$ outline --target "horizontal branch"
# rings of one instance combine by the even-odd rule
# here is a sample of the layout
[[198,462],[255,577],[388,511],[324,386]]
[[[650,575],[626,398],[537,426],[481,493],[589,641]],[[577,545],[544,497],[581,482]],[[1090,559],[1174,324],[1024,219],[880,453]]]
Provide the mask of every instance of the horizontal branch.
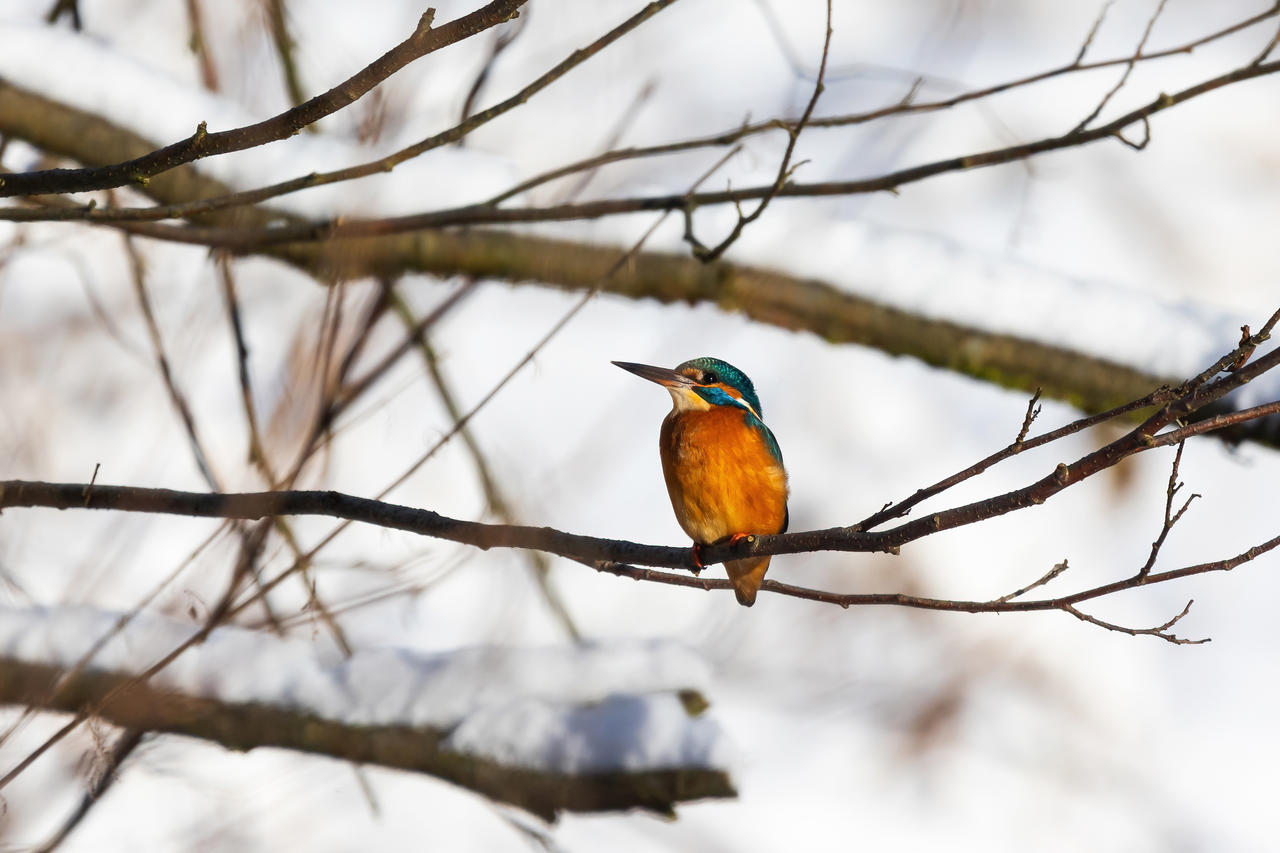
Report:
[[[1122,65],[1132,65],[1191,53],[1198,48],[1248,29],[1280,14],[1280,6],[1274,6],[1214,32],[1170,48],[1105,60],[1083,62],[1084,48],[1073,63],[982,88],[967,90],[951,96],[925,101],[914,100],[914,95],[925,78],[917,77],[908,95],[897,103],[852,114],[813,117],[807,122],[810,128],[838,128],[864,124],[892,117],[939,112],[1070,74],[1086,72]],[[712,147],[726,147],[748,137],[772,131],[795,132],[796,119],[770,119],[747,124],[725,131],[685,140],[610,150],[551,170],[523,181],[490,200],[494,204],[554,180],[613,163],[671,154]]]
[[[327,491],[284,491],[226,494],[90,484],[65,484],[0,480],[0,507],[36,507],[104,509],[223,518],[254,519],[287,515],[323,515],[408,531],[483,548],[504,547],[542,550],[579,561],[613,561],[694,570],[700,567],[689,550],[565,533],[551,528],[486,523],[454,519],[435,512]],[[894,552],[907,543],[941,531],[965,526],[1043,503],[1060,492],[1133,455],[1162,445],[1162,429],[1197,414],[1280,364],[1280,347],[1246,364],[1244,360],[1269,338],[1280,318],[1278,309],[1254,335],[1245,335],[1236,348],[1178,388],[1143,398],[1139,403],[1160,403],[1137,428],[1069,464],[1060,462],[1051,473],[1024,487],[962,506],[935,512],[883,531],[870,531],[871,522],[810,532],[748,537],[734,544],[709,546],[699,554],[704,565],[744,557],[825,550]],[[987,467],[981,463],[928,490],[932,496]],[[1240,423],[1242,416],[1205,420],[1197,434]],[[1026,439],[1027,420],[1014,445],[1015,449],[1045,443],[1041,438]],[[1244,412],[1252,418],[1274,413],[1275,405],[1263,405]],[[1070,425],[1045,436],[1062,436],[1074,430]],[[873,515],[876,524],[894,516]],[[1236,368],[1215,379],[1225,367]],[[991,463],[1008,456],[996,453]],[[1091,423],[1096,419],[1084,418],[1079,424]]]
[[[257,189],[151,207],[79,206],[52,209],[23,208],[0,211],[0,217],[17,221],[75,220],[99,222],[144,221],[191,217],[217,210],[258,203],[307,188],[357,179],[392,169],[399,164],[442,145],[458,141],[478,127],[528,101],[534,94],[674,1],[655,0],[625,22],[586,47],[573,52],[566,59],[509,98],[460,122],[456,126],[374,161],[327,172],[313,173]],[[1083,52],[1074,62],[1017,79],[931,101],[916,101],[909,97],[892,105],[853,114],[808,118],[808,126],[818,128],[841,128],[897,116],[937,112],[1066,75],[1190,54],[1195,49],[1247,29],[1279,14],[1280,7],[1272,7],[1207,35],[1166,49],[1106,60],[1082,62]],[[659,144],[611,150],[554,169],[514,185],[482,206],[489,208],[547,182],[614,163],[715,147],[727,147],[747,137],[774,131],[796,133],[799,120],[774,118],[703,136]]]
[[482,523],[452,518],[430,511],[329,491],[289,491],[218,494],[96,484],[64,484],[21,481],[0,481],[0,510],[16,507],[84,508],[216,518],[257,519],[278,516],[323,516],[361,522],[456,542],[487,550],[500,547],[540,550],[577,559],[614,560],[695,570],[690,549],[647,545],[567,533],[552,528]]
[[[289,243],[344,240],[447,227],[592,220],[612,216],[644,212],[665,212],[759,200],[775,195],[773,184],[727,190],[588,201],[544,207],[501,207],[486,203],[394,217],[364,220],[346,217],[282,226],[268,230],[239,227],[196,227],[142,223],[104,222],[137,234],[243,253]],[[1110,122],[1090,128],[1078,128],[1061,135],[977,153],[943,159],[869,178],[815,183],[788,183],[775,193],[778,198],[794,198],[840,196],[899,190],[902,186],[944,174],[1026,160],[1045,153],[1087,145],[1101,140],[1118,139],[1140,149],[1144,144],[1128,143],[1122,133],[1137,124],[1147,128],[1150,117],[1219,88],[1280,72],[1280,61],[1243,66],[1172,94],[1164,94]]]
[[[225,518],[254,519],[285,515],[323,515],[408,531],[482,548],[505,547],[540,550],[590,565],[599,570],[655,581],[713,588],[713,582],[637,570],[631,563],[697,571],[702,565],[747,557],[828,550],[897,552],[903,545],[945,530],[964,527],[1042,503],[1130,456],[1161,446],[1181,431],[1164,432],[1280,365],[1280,347],[1248,361],[1280,322],[1279,309],[1252,335],[1246,327],[1237,347],[1176,388],[1165,389],[1114,411],[1116,416],[1138,405],[1155,408],[1138,427],[1071,463],[1059,463],[1051,473],[1026,486],[965,505],[937,511],[882,531],[869,529],[904,514],[924,496],[933,497],[1027,447],[1043,445],[1099,421],[1090,417],[1033,438],[1026,437],[1036,412],[1030,407],[1015,441],[1006,449],[855,525],[772,536],[747,536],[735,543],[706,546],[696,562],[691,550],[578,535],[547,528],[463,521],[432,512],[328,491],[285,491],[236,494],[208,494],[133,487],[17,481],[0,481],[0,508],[34,507],[106,509]],[[1236,424],[1243,418],[1274,414],[1280,404],[1265,404],[1234,417],[1202,420],[1197,434]],[[1035,604],[1017,600],[1026,589],[984,605],[980,611],[1037,609]],[[1182,575],[1149,575],[1154,556],[1132,579],[1105,588],[1108,592]],[[1067,598],[1039,604],[1039,610],[1054,607],[1100,625],[1108,624],[1070,609],[1083,598]],[[820,591],[775,587],[792,595],[848,605],[841,597]],[[1149,631],[1169,639],[1165,626]],[[1166,530],[1173,522],[1166,513]],[[1275,546],[1270,542],[1257,553]]]
[[[692,562],[690,549],[647,545],[575,535],[551,529],[459,521],[427,511],[322,491],[216,495],[141,488],[0,481],[0,508],[42,506],[63,509],[80,507],[215,517],[254,518],[270,513],[315,514],[361,521],[488,548],[519,547],[548,550],[603,573],[636,580],[705,590],[731,591],[733,585],[725,578],[694,576],[639,566],[609,556],[581,556],[587,554],[630,554],[635,562],[699,572]],[[762,591],[841,607],[894,606],[945,612],[988,613],[1067,612],[1079,619],[1127,633],[1152,635],[1176,643],[1191,642],[1165,632],[1170,623],[1151,629],[1133,629],[1106,623],[1077,610],[1080,604],[1128,590],[1165,583],[1197,575],[1232,570],[1280,547],[1280,535],[1227,558],[1154,573],[1145,568],[1126,578],[1050,598],[1024,599],[1019,597],[1062,573],[1065,563],[1033,583],[1011,594],[988,600],[942,599],[906,593],[838,593],[765,579]],[[735,552],[790,553],[815,550],[814,536],[828,540],[828,547],[851,551],[878,549],[884,534],[852,532],[847,529],[754,538],[740,545],[707,547],[702,556],[707,563],[735,557]],[[0,702],[6,694],[0,677]],[[933,515],[923,526],[934,528]],[[8,671],[0,660],[0,676]],[[834,533],[840,542],[827,538]]]
[[129,730],[180,734],[212,741],[235,751],[274,746],[355,762],[429,774],[498,801],[515,805],[552,821],[560,811],[590,812],[639,808],[670,814],[678,803],[699,799],[737,796],[728,775],[722,770],[695,767],[568,774],[507,765],[483,757],[449,750],[444,743],[448,732],[422,726],[356,725],[298,710],[257,703],[231,703],[138,683],[128,674],[86,670],[65,681],[60,668],[0,657],[0,704],[14,704],[72,713],[91,706],[99,717]]
[[[571,291],[598,289],[623,297],[686,304],[707,303],[783,329],[810,332],[832,343],[860,344],[1027,393],[1040,389],[1045,397],[1064,400],[1087,412],[1103,412],[1143,396],[1172,380],[1074,350],[924,316],[849,293],[829,282],[723,261],[706,265],[688,256],[657,252],[638,252],[606,279],[621,254],[621,249],[527,235],[481,230],[452,231],[433,230],[324,243],[307,243],[264,249],[262,253],[286,261],[325,282],[368,275],[392,276],[411,271],[542,284]],[[25,140],[42,149],[83,162],[112,162],[152,151],[152,143],[104,119],[0,81],[0,134]],[[227,195],[231,189],[188,164],[155,177],[142,190],[160,202],[178,202]],[[248,207],[203,214],[196,220],[208,224],[266,228],[273,223],[301,221],[271,208]],[[1272,421],[1256,421],[1234,428],[1232,439],[1277,443]]]
[[[703,565],[746,557],[827,550],[897,552],[902,545],[939,532],[969,525],[1042,503],[1132,455],[1162,446],[1180,430],[1165,431],[1280,365],[1280,347],[1249,361],[1280,322],[1280,308],[1252,335],[1246,325],[1237,346],[1176,388],[1163,389],[1108,414],[1113,417],[1140,406],[1152,411],[1138,427],[1070,464],[1060,462],[1052,473],[1026,486],[962,506],[941,510],[879,532],[871,528],[900,516],[925,497],[934,497],[1028,447],[1044,445],[1101,421],[1103,416],[1089,417],[1029,439],[1027,435],[1036,414],[1034,397],[1013,445],[858,523],[847,527],[772,536],[750,535],[735,543],[701,548],[696,563],[691,549],[654,546],[578,535],[547,528],[463,521],[432,512],[328,491],[287,491],[235,494],[206,494],[134,487],[13,481],[0,481],[0,509],[12,507],[90,508],[225,518],[254,519],[285,515],[323,515],[408,531],[483,548],[508,547],[545,551],[591,566],[597,570],[636,579],[709,589],[726,587],[726,582],[642,569],[630,563],[698,571]],[[987,602],[947,602],[902,595],[850,596],[769,582],[764,588],[796,597],[848,606],[875,603],[972,612],[1005,612],[1058,609],[1088,623],[1127,633],[1158,636],[1171,642],[1185,642],[1169,630],[1186,612],[1153,629],[1135,629],[1107,622],[1078,610],[1079,602],[1127,589],[1209,571],[1228,570],[1280,545],[1280,536],[1231,559],[1169,572],[1150,572],[1165,535],[1183,513],[1171,514],[1181,448],[1170,476],[1164,528],[1153,547],[1151,558],[1130,578],[1063,597],[1028,602],[1021,596],[1057,576],[1066,564],[1024,588]],[[1199,433],[1233,425],[1246,416],[1258,417],[1274,413],[1280,404],[1257,406],[1236,417],[1201,420]]]

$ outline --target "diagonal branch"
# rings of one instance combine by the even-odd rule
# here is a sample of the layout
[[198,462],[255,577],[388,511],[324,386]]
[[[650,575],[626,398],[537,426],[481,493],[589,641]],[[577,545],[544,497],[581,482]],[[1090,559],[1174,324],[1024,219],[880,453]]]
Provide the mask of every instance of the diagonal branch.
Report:
[[[454,126],[376,160],[327,172],[313,173],[255,189],[237,192],[227,189],[212,196],[192,199],[162,207],[140,208],[111,208],[110,218],[118,217],[128,221],[148,221],[199,216],[218,211],[255,204],[305,189],[386,173],[398,165],[435,149],[461,141],[478,128],[528,102],[532,97],[672,4],[676,0],[653,0],[648,5],[588,45],[574,51],[562,61],[506,99],[477,113],[466,116]],[[64,218],[86,218],[82,215],[63,213]],[[87,219],[97,219],[101,214],[88,213]]]
[[[1155,10],[1147,23],[1134,54],[1125,65],[1122,75],[1114,85],[1103,97],[1093,110],[1073,128],[1075,132],[1083,130],[1095,119],[1100,115],[1110,101],[1125,85],[1138,61],[1143,57],[1145,48],[1156,23],[1164,10],[1168,0],[1159,0]],[[1102,21],[1101,15],[1089,35],[1090,42],[1096,34],[1097,28]],[[1105,6],[1102,13],[1106,12]]]
[[210,133],[202,122],[191,137],[134,159],[105,166],[77,169],[58,169],[11,174],[0,177],[0,197],[87,191],[143,183],[153,176],[202,158],[241,150],[288,138],[300,130],[356,101],[378,84],[414,60],[511,19],[527,0],[493,0],[482,8],[433,29],[434,8],[426,10],[411,36],[347,80],[318,96],[267,120],[232,130]]

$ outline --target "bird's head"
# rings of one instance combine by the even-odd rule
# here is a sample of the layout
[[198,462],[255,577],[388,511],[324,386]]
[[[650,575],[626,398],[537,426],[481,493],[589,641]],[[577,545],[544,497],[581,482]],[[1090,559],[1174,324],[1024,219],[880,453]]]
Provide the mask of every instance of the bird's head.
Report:
[[701,357],[686,361],[672,369],[627,362],[613,361],[618,367],[664,386],[671,394],[676,412],[706,410],[716,406],[734,406],[751,412],[757,418],[762,419],[761,405],[751,381],[741,370],[717,358]]

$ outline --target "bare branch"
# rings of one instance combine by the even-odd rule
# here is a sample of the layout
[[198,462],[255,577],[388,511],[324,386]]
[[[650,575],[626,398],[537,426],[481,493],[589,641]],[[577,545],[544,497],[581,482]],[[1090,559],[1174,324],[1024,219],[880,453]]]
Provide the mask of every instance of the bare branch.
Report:
[[[1280,320],[1280,308],[1266,322],[1257,334],[1243,336],[1236,348],[1219,359],[1203,371],[1177,387],[1162,386],[1145,396],[1096,415],[1083,418],[1029,440],[1022,433],[1014,443],[959,472],[917,492],[903,501],[889,505],[855,525],[852,529],[869,530],[891,519],[903,516],[915,505],[983,472],[993,465],[1026,450],[1035,448],[1115,418],[1155,406],[1164,406],[1204,386],[1210,379],[1238,362],[1243,366],[1244,360],[1260,344],[1269,339],[1271,332]],[[1188,429],[1193,431],[1185,434],[1180,431],[1162,434],[1158,438],[1143,439],[1153,446],[1176,443],[1178,435],[1202,434],[1256,420],[1276,411],[1268,407],[1256,407],[1248,411],[1206,418]],[[1031,407],[1036,401],[1033,396],[1024,425],[1024,431],[1034,418]]]
[[1041,395],[1041,389],[1037,388],[1034,393],[1028,404],[1026,413],[1023,422],[1012,446],[1020,450],[1023,448],[1024,442],[1030,428],[1035,420],[1041,412],[1041,408],[1038,403]]
[[[661,548],[573,535],[544,528],[490,525],[453,519],[434,513],[328,492],[274,492],[235,494],[203,494],[154,489],[98,486],[89,497],[88,508],[171,513],[213,517],[248,518],[305,514],[329,515],[444,538],[483,548],[498,547],[537,548],[575,559],[641,562],[649,565],[694,569],[688,549]],[[1028,486],[960,507],[939,511],[884,531],[867,531],[868,524],[773,536],[752,536],[732,545],[707,546],[702,557],[708,563],[753,556],[823,550],[893,552],[909,542],[940,531],[968,525],[1042,503],[1067,488],[1133,455],[1162,445],[1159,429],[1198,411],[1280,364],[1280,347],[1235,372],[1190,388],[1159,406],[1142,424],[1101,448],[1069,464],[1060,463],[1053,472]],[[0,481],[0,508],[11,506],[84,507],[85,487],[81,485]],[[500,382],[443,440],[448,439],[503,386]],[[1280,312],[1254,337],[1265,340]],[[544,343],[572,316],[571,312],[544,337]],[[532,353],[511,369],[508,378],[532,358]],[[410,471],[431,457],[439,442]],[[1195,425],[1207,433],[1211,419]],[[1225,423],[1235,423],[1237,418],[1227,417]],[[1257,410],[1272,412],[1271,405]]]
[[[377,161],[332,172],[304,176],[255,190],[238,193],[227,192],[152,208],[102,208],[80,206],[55,212],[27,209],[0,209],[0,218],[24,221],[47,219],[74,219],[105,222],[146,221],[197,216],[230,207],[256,203],[305,188],[362,177],[384,171],[429,149],[458,140],[482,123],[518,105],[620,33],[621,27],[574,55],[511,98],[450,129]],[[1162,98],[1105,126],[1106,132],[1088,131],[930,164],[871,179],[807,186],[790,184],[781,195],[846,194],[896,190],[898,186],[943,172],[1022,159],[1037,153],[1114,137],[1139,150],[1147,143],[1130,143],[1122,134],[1127,126],[1142,122],[1149,140],[1149,115],[1172,104]],[[680,152],[702,147],[731,145],[746,136],[777,129],[793,133],[796,122],[773,119],[697,139],[608,152],[557,169],[523,183],[474,208],[435,212],[437,216],[467,214],[466,220],[442,220],[432,224],[471,224],[528,220],[504,218],[477,218],[480,211],[496,209],[497,203],[541,183],[622,160]],[[898,103],[890,107],[851,116],[809,119],[810,127],[837,127],[868,122],[896,114],[937,111],[1070,73],[1133,63],[1136,58],[1128,57],[1085,64],[1076,63],[1002,84],[927,103]],[[1208,35],[1167,50],[1145,54],[1136,61],[1157,59],[1191,52],[1195,48],[1243,30],[1280,13],[1280,8],[1272,8]],[[769,187],[760,187],[729,194],[705,194],[692,199],[699,206],[763,198]],[[622,26],[629,29],[672,0],[650,4]],[[567,214],[563,205],[543,209],[538,219],[582,218]],[[1231,73],[1251,72],[1250,77],[1272,72],[1260,61]],[[664,209],[679,209],[679,205],[668,203]],[[1235,81],[1218,82],[1213,88]]]
[[1163,624],[1149,628],[1137,629],[1106,621],[1085,613],[1068,603],[1059,608],[1085,622],[1113,631],[1133,636],[1153,636],[1176,645],[1196,645],[1210,642],[1210,638],[1192,639],[1182,638],[1168,631],[1187,614],[1195,600],[1189,600],[1181,612]]
[[0,178],[0,197],[87,191],[145,182],[153,176],[201,158],[242,150],[287,138],[308,125],[351,104],[381,82],[414,60],[510,19],[527,0],[493,0],[480,9],[436,28],[431,27],[435,10],[424,13],[413,33],[404,41],[344,82],[307,102],[261,122],[232,130],[210,133],[202,122],[191,137],[133,160],[107,166],[81,169],[61,169],[7,174]]
[[1076,66],[1081,64],[1089,48],[1092,44],[1105,19],[1108,12],[1114,4],[1115,0],[1107,0],[1102,6],[1089,31],[1081,45],[1074,62]]
[[525,10],[510,29],[497,32],[487,57],[468,90],[460,112],[459,121],[463,122],[473,114],[475,102],[488,79],[491,72],[499,57],[527,28],[530,10]]
[[101,759],[103,765],[95,768],[93,778],[78,805],[53,835],[43,844],[32,853],[53,853],[81,823],[93,807],[118,779],[122,764],[141,744],[144,735],[141,731],[127,729],[118,735],[115,741]]
[[[265,4],[267,27],[280,62],[289,102],[296,107],[304,103],[306,99],[294,53],[294,42],[289,32],[287,11],[285,7],[285,0],[268,0]],[[315,131],[315,123],[308,123],[304,129],[310,131]]]
[[[1117,82],[1104,96],[1091,113],[1087,116],[1074,128],[1073,132],[1083,131],[1092,121],[1098,117],[1109,102],[1126,84],[1137,62],[1141,57],[1156,22],[1166,6],[1167,0],[1159,0],[1155,10],[1148,21],[1135,52],[1125,67],[1123,73]],[[1102,21],[1100,16],[1094,30],[1089,34],[1089,41],[1093,38],[1097,26]],[[1085,52],[1082,46],[1081,55]],[[1103,11],[1105,15],[1106,6]]]
[[[489,510],[504,524],[516,524],[516,518],[511,506],[491,468],[485,454],[471,430],[463,428],[458,431],[480,482]],[[531,575],[549,611],[570,639],[580,642],[582,635],[564,601],[551,585],[549,560],[542,551],[526,551],[526,556]],[[416,342],[437,393],[455,426],[465,414],[440,366],[436,352],[424,332],[416,332]],[[408,303],[397,294],[392,293],[394,309],[408,328],[412,329],[416,325]]]
[[811,117],[823,90],[833,30],[832,25],[832,1],[827,0],[824,39],[818,73],[813,92],[799,120],[794,127],[788,129],[788,142],[773,183],[752,213],[744,215],[739,206],[737,221],[729,234],[716,246],[709,248],[702,244],[693,234],[693,204],[687,205],[683,208],[685,216],[685,240],[691,244],[694,256],[705,263],[716,261],[741,235],[746,226],[758,219],[790,179],[795,167],[791,167],[791,160],[800,135]]
[[190,33],[189,40],[190,49],[196,56],[200,72],[200,79],[205,88],[211,91],[217,91],[219,87],[218,73],[206,39],[200,0],[186,0],[188,25]]
[[[642,251],[606,280],[603,276],[619,257],[616,249],[523,234],[473,230],[462,232],[431,232],[370,238],[335,245],[301,244],[262,250],[303,269],[327,284],[344,277],[397,275],[412,270],[529,282],[575,290],[597,288],[634,298],[655,298],[664,302],[711,303],[781,328],[809,331],[832,343],[860,343],[894,355],[910,355],[927,363],[1027,391],[1042,388],[1044,396],[1068,400],[1085,412],[1105,412],[1171,381],[1108,360],[1031,339],[996,333],[915,314],[853,294],[834,284],[741,265],[703,264],[685,256]],[[151,151],[153,145],[95,116],[15,88],[0,80],[0,129],[86,163],[128,157]],[[159,201],[221,196],[230,189],[186,165],[153,179],[144,190]],[[269,209],[245,208],[233,219],[229,212],[213,213],[211,221],[244,223],[260,229],[294,218]],[[1256,423],[1233,430],[1232,440],[1248,439],[1274,443],[1277,435]]]
[[[93,209],[81,209],[63,218],[98,221],[130,232],[159,239],[248,253],[286,244],[350,240],[447,227],[584,220],[647,211],[665,211],[757,200],[771,196],[791,198],[837,196],[896,191],[903,185],[950,173],[1026,160],[1053,151],[1079,147],[1120,136],[1129,126],[1146,123],[1151,116],[1226,86],[1280,72],[1280,61],[1241,67],[1172,94],[1161,94],[1149,103],[1104,124],[1058,136],[923,164],[870,178],[805,184],[788,182],[777,191],[770,185],[718,191],[599,200],[542,207],[498,208],[486,203],[378,219],[337,218],[270,229],[172,226],[149,222],[122,221],[96,217]],[[23,208],[0,209],[0,218],[21,221],[48,218]]]
[[54,25],[63,15],[70,17],[72,29],[78,32],[83,29],[83,23],[79,6],[79,0],[56,0],[45,16],[45,21]]
[[[436,513],[329,492],[294,491],[238,494],[204,494],[99,485],[91,492],[83,485],[0,481],[0,507],[80,507],[232,518],[266,518],[284,515],[327,515],[451,540],[481,548],[510,547],[540,550],[589,564],[600,570],[661,582],[719,588],[718,581],[636,569],[631,563],[695,570],[689,549],[653,546],[575,535],[547,528],[486,524],[449,518]],[[821,550],[897,552],[903,545],[940,531],[968,525],[1042,503],[1062,491],[1134,454],[1162,445],[1160,429],[1194,413],[1280,364],[1280,349],[1275,349],[1239,369],[1208,381],[1203,378],[1238,360],[1239,353],[1264,341],[1280,318],[1279,309],[1259,331],[1176,391],[1167,388],[1138,402],[1162,401],[1140,426],[1070,464],[1060,463],[1052,473],[1024,487],[977,502],[937,512],[884,531],[868,531],[864,525],[774,536],[749,536],[736,543],[705,547],[701,555],[704,564],[755,555],[794,553]],[[1228,570],[1280,544],[1280,536],[1234,558],[1163,573],[1150,572],[1165,536],[1186,510],[1173,511],[1179,452],[1167,491],[1165,526],[1146,565],[1131,578],[1061,598],[1036,601],[1017,600],[1028,590],[1048,582],[1065,568],[1065,563],[1028,587],[993,601],[946,604],[904,596],[846,596],[784,585],[765,586],[785,594],[848,606],[852,603],[892,603],[975,612],[1057,609],[1121,590],[1204,572]],[[409,471],[426,460],[503,386],[499,384]],[[233,606],[226,597],[209,619],[242,609],[248,602]],[[260,596],[292,572],[292,568],[263,586]],[[1274,404],[1255,408],[1255,417],[1280,407]],[[1073,432],[1078,423],[1053,432],[1063,435]],[[1012,445],[994,458],[1014,453]]]
[[1172,528],[1182,516],[1192,501],[1201,495],[1192,494],[1177,512],[1173,512],[1174,498],[1183,485],[1178,479],[1178,473],[1186,441],[1178,442],[1166,490],[1166,501],[1162,528],[1156,540],[1152,543],[1151,552],[1145,564],[1138,570],[1137,577],[1144,578],[1149,574],[1168,535]]
[[1069,561],[1065,559],[1055,565],[1045,574],[1030,584],[996,599],[997,602],[1007,602],[1020,597],[1032,590],[1045,585],[1067,570]]
[[[217,211],[254,204],[304,189],[385,173],[400,164],[434,149],[460,141],[476,129],[525,103],[536,94],[676,1],[654,0],[638,12],[587,46],[577,50],[550,70],[525,86],[514,95],[495,105],[466,118],[455,126],[377,160],[325,173],[314,173],[257,189],[235,193],[226,191],[198,200],[189,200],[162,208],[112,208],[118,215],[129,221],[149,221],[161,219],[196,217]],[[78,209],[94,219],[91,206]],[[8,209],[0,209],[0,219],[8,215]],[[85,215],[69,215],[68,219],[84,219]]]

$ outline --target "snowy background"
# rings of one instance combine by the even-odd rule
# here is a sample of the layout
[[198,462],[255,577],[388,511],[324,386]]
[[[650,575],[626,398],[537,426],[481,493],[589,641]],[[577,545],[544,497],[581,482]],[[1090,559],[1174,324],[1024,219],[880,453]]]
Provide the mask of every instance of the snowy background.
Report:
[[[828,607],[767,595],[746,611],[729,596],[624,581],[555,561],[550,580],[585,637],[615,654],[626,692],[698,687],[710,701],[704,747],[731,767],[740,799],[683,806],[674,822],[645,815],[565,816],[554,828],[427,777],[367,767],[368,793],[348,765],[269,749],[240,754],[180,737],[148,740],[64,849],[290,849],[831,850],[953,850],[1248,851],[1273,849],[1280,669],[1275,633],[1276,555],[1237,570],[1126,594],[1091,611],[1124,624],[1156,625],[1196,599],[1179,633],[1214,641],[1182,647],[1102,631],[1063,614],[978,616]],[[1056,343],[1170,376],[1194,370],[1234,344],[1241,323],[1261,324],[1280,297],[1280,114],[1274,77],[1210,93],[1156,117],[1145,152],[1110,142],[904,186],[900,194],[777,202],[728,256],[809,276],[922,313]],[[793,531],[850,523],[1010,442],[1022,421],[1026,397],[864,348],[836,346],[701,307],[664,306],[598,296],[472,424],[521,521],[592,535],[683,545],[662,484],[655,443],[667,396],[610,366],[611,358],[669,365],[707,353],[734,362],[752,376],[791,473]],[[278,203],[306,213],[397,214],[479,200],[565,160],[595,153],[647,83],[654,85],[621,140],[634,145],[705,133],[802,109],[822,42],[822,3],[683,0],[510,115],[387,176],[293,195]],[[0,226],[0,477],[86,482],[99,462],[98,482],[205,490],[149,352],[119,234],[76,225]],[[205,91],[188,48],[185,3],[84,0],[85,32],[42,23],[49,0],[7,0],[0,8],[0,78],[108,117],[159,143],[269,117],[289,105],[257,2],[202,3],[221,90]],[[978,599],[1005,594],[1069,557],[1071,568],[1049,591],[1081,588],[1134,572],[1159,530],[1171,451],[1143,455],[1035,510],[920,541],[898,556],[815,554],[776,558],[770,577],[811,586]],[[340,615],[358,654],[423,657],[479,647],[526,650],[537,669],[568,642],[537,593],[524,558],[354,525],[321,554],[318,591],[331,606],[376,599]],[[919,73],[934,97],[1070,63],[1099,10],[1095,3],[836,2],[831,77],[818,113],[839,114],[899,100]],[[93,612],[130,611],[217,526],[213,521],[136,515],[10,509],[0,519],[0,636],[7,651],[31,640],[24,620],[48,606],[68,620],[56,636],[100,635]],[[1066,77],[963,109],[802,136],[800,181],[853,178],[1066,131],[1088,113],[1121,73],[1116,69]],[[486,54],[490,34],[417,62],[382,86],[380,135],[361,139],[365,101],[286,142],[201,163],[209,173],[243,188],[372,159],[451,125]],[[201,249],[143,242],[148,280],[174,365],[226,489],[255,489],[216,271]],[[371,496],[386,487],[451,425],[419,361],[407,358],[357,408],[305,485]],[[1280,472],[1275,451],[1206,440],[1187,447],[1181,477],[1202,497],[1170,537],[1160,568],[1232,555],[1278,532],[1268,493]],[[432,336],[464,408],[476,403],[578,298],[548,289],[485,282]],[[271,261],[236,262],[260,412],[288,412],[297,359],[321,319],[325,294],[307,277]],[[358,4],[293,1],[288,5],[304,88],[317,93],[347,77],[409,33],[423,8],[397,0]],[[533,0],[524,31],[497,62],[477,106],[497,102],[640,7],[637,1]],[[44,840],[78,799],[94,737],[86,733],[58,745],[3,791],[0,846],[18,850]],[[1274,20],[1185,56],[1139,65],[1103,119],[1249,61],[1275,33]],[[341,657],[293,584],[273,599],[295,630],[287,655],[232,655],[217,665],[229,683],[284,684],[299,666],[334,667]],[[490,518],[468,457],[456,442],[387,498],[465,518]],[[616,166],[595,175],[583,198],[683,191],[722,154],[714,150]],[[156,617],[195,626],[223,585],[234,542],[223,540],[201,556],[152,606]],[[1150,47],[1174,46],[1265,9],[1268,3],[1169,1]],[[1090,433],[1006,464],[951,494],[952,504],[1020,486],[1105,439]],[[1094,59],[1132,53],[1155,4],[1119,0],[1092,45]],[[711,182],[743,186],[772,180],[783,141],[760,135]],[[626,246],[654,221],[638,215],[536,231]],[[30,720],[0,746],[3,773],[66,721],[51,714]],[[425,312],[450,290],[426,276],[411,280],[413,304]],[[646,647],[677,662],[650,684],[633,655]],[[6,170],[37,168],[35,151],[15,140],[3,150]],[[647,246],[679,251],[681,223],[671,217]],[[312,544],[333,527],[323,519],[298,519],[295,529]],[[732,223],[731,208],[698,214],[707,235]],[[1046,403],[1038,429],[1072,419],[1069,407]],[[467,13],[473,3],[438,2],[437,22]],[[565,187],[550,184],[527,200],[551,203]],[[382,351],[399,340],[388,323]]]

